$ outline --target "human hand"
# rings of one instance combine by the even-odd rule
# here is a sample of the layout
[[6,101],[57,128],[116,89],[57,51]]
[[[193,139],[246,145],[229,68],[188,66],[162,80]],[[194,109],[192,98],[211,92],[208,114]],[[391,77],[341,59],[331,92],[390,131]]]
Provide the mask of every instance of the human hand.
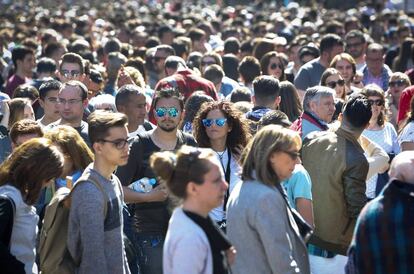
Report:
[[163,185],[160,185],[156,187],[149,192],[147,194],[147,201],[150,202],[159,202],[164,201],[166,200],[168,196],[168,192],[167,188]]
[[234,246],[231,246],[230,248],[226,250],[226,253],[227,259],[230,265],[234,264],[237,253],[237,252]]
[[125,85],[130,84],[135,84],[130,75],[125,71],[123,66],[122,66],[119,71],[118,80],[118,88],[120,88]]

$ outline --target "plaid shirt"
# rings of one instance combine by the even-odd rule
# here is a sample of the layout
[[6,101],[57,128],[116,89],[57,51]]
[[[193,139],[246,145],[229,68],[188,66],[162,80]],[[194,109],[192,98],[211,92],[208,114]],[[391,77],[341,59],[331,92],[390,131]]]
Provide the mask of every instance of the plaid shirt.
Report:
[[383,274],[413,273],[414,269],[414,184],[394,180],[389,183],[378,197],[365,206],[358,219],[352,243],[349,252],[349,260],[346,268],[346,272],[356,274],[385,273]]

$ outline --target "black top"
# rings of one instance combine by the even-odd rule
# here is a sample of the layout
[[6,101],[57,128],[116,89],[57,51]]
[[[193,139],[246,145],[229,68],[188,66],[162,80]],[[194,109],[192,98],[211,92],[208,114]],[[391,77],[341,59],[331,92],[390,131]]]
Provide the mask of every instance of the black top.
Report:
[[[133,182],[141,178],[154,178],[156,177],[149,164],[149,159],[152,154],[161,150],[150,138],[151,134],[146,132],[138,135],[132,144],[128,161],[126,165],[118,167],[116,174],[124,186],[128,186]],[[165,234],[168,228],[168,222],[171,215],[170,206],[170,201],[168,198],[166,201],[160,202],[155,202],[135,203],[135,210],[134,221],[137,232],[160,232]],[[175,149],[179,148],[183,145],[198,146],[192,136],[178,130],[178,139]]]
[[0,197],[0,259],[1,273],[13,273],[17,274],[21,273],[25,273],[24,264],[18,260],[10,252],[9,248],[11,237],[13,224],[14,212],[12,203],[9,199]]
[[213,263],[213,274],[223,274],[228,273],[228,269],[229,271],[227,260],[225,255],[225,251],[231,247],[231,244],[227,238],[210,217],[205,218],[197,214],[184,210],[183,210],[185,214],[199,226],[203,229],[208,239],[212,253]]

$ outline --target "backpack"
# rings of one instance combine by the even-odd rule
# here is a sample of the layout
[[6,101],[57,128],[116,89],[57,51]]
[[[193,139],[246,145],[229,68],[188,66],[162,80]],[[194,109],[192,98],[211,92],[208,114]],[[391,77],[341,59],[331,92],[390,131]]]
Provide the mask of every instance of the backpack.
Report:
[[67,248],[67,239],[71,197],[71,193],[77,186],[86,182],[92,182],[102,193],[105,199],[104,208],[104,215],[106,217],[108,197],[102,186],[90,176],[88,177],[82,176],[71,190],[65,187],[58,189],[51,201],[47,206],[44,217],[42,229],[39,238],[39,245],[38,252],[40,260],[39,268],[43,274],[64,274],[75,273],[75,268],[80,265],[80,262],[75,261],[70,254]]

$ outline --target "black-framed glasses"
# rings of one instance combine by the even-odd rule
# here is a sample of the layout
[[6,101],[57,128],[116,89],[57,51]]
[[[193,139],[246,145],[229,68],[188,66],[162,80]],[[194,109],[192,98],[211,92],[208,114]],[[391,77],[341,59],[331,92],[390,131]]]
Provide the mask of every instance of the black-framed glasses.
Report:
[[281,150],[281,152],[288,154],[293,161],[296,161],[299,157],[300,159],[300,153],[296,151]]
[[73,77],[73,78],[77,77],[82,73],[78,70],[60,70],[60,72],[64,77],[68,78]]
[[390,87],[402,87],[406,85],[406,82],[404,80],[400,79],[401,80],[390,81],[389,84]]
[[83,101],[83,99],[82,98],[78,99],[71,99],[67,100],[59,98],[57,100],[58,105],[59,104],[66,105],[66,104],[70,105],[74,105],[78,103]]
[[381,99],[378,99],[374,100],[368,99],[368,103],[371,105],[382,106],[384,105],[385,101]]
[[335,89],[337,85],[341,87],[344,86],[345,82],[343,79],[341,79],[337,81],[332,81],[327,83],[327,86],[334,89],[334,87]]
[[220,118],[218,119],[203,119],[202,122],[205,127],[210,127],[215,123],[217,126],[222,127],[226,124],[227,119],[225,118]]
[[132,142],[133,138],[128,138],[126,139],[120,139],[112,140],[108,140],[102,139],[98,141],[101,142],[105,142],[110,143],[114,145],[116,149],[120,150],[124,149],[125,145],[130,144]]
[[275,63],[273,63],[270,65],[270,69],[274,70],[274,69],[278,68],[282,70],[284,69],[283,66],[283,65]]
[[178,116],[178,114],[179,110],[177,108],[173,107],[165,108],[167,107],[161,107],[154,110],[156,111],[156,115],[161,118],[164,117],[167,113],[170,117],[174,118]]

